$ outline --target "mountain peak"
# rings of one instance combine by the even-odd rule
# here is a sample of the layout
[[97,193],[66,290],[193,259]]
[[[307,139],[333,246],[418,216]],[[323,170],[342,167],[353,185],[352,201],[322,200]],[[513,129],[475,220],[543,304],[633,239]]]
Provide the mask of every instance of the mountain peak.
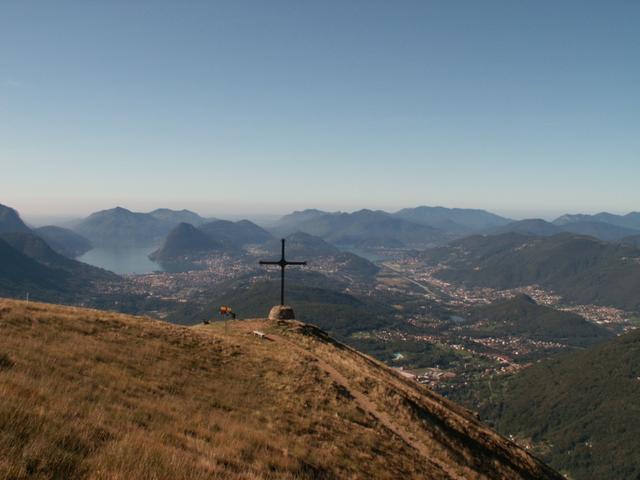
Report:
[[163,243],[162,247],[150,254],[149,258],[153,260],[161,261],[173,261],[180,257],[185,257],[200,253],[213,251],[221,249],[222,245],[205,233],[189,223],[182,222],[171,230]]
[[0,204],[0,233],[22,232],[25,233],[30,232],[29,228],[22,220],[16,210],[5,205]]

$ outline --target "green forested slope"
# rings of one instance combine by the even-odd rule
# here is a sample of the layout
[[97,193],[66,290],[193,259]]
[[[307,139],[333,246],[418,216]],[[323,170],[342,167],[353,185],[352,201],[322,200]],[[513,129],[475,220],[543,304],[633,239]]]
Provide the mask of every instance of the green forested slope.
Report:
[[533,441],[540,456],[554,467],[570,474],[571,478],[609,480],[640,478],[640,452],[638,440],[640,429],[640,331],[635,331],[589,349],[571,353],[539,363],[506,380],[492,382],[491,389],[487,386],[476,394],[479,401],[468,405],[479,410],[483,418],[493,424],[503,434],[511,434]]

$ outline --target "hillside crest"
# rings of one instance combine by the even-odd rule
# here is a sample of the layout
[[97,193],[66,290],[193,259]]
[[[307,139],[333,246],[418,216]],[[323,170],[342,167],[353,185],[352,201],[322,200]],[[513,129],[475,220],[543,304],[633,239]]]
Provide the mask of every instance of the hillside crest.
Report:
[[[5,359],[0,370],[0,418],[4,418],[0,445],[8,462],[0,463],[0,476],[44,478],[46,473],[68,478],[93,477],[98,472],[109,478],[209,478],[218,474],[228,478],[391,478],[415,477],[451,479],[562,478],[529,454],[481,424],[474,415],[376,361],[336,341],[318,328],[295,321],[279,322],[252,320],[182,327],[148,319],[86,309],[0,300],[0,356]],[[266,333],[266,340],[251,333],[256,330]]]

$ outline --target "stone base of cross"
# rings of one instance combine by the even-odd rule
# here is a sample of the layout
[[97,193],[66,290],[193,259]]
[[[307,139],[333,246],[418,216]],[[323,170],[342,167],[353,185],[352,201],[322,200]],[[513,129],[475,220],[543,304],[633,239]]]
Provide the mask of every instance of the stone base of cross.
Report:
[[272,307],[269,313],[269,320],[291,320],[295,319],[295,314],[293,308],[289,306],[283,305],[277,305]]

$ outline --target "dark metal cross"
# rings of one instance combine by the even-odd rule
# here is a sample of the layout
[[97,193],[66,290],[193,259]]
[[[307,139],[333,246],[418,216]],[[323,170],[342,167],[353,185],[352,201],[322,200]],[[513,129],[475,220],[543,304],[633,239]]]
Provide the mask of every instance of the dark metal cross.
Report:
[[299,262],[290,262],[285,259],[285,239],[282,239],[282,250],[281,259],[278,261],[259,261],[260,265],[279,265],[281,268],[281,301],[280,305],[284,305],[284,295],[285,273],[285,267],[289,265],[307,265],[307,261]]

